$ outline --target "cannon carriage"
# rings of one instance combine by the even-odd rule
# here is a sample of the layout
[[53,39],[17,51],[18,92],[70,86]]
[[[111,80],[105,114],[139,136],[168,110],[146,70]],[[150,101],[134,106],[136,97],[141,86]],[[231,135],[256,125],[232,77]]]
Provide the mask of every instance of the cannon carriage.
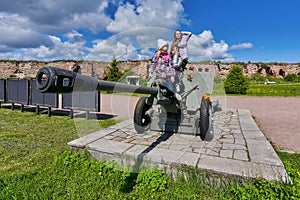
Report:
[[207,141],[212,140],[214,136],[213,127],[213,112],[220,109],[218,102],[213,102],[210,96],[213,92],[214,72],[194,72],[196,73],[185,72],[180,79],[179,83],[181,87],[180,93],[181,100],[175,99],[173,91],[169,90],[166,85],[166,81],[162,79],[156,79],[154,75],[149,81],[147,87],[115,82],[101,80],[63,69],[47,66],[42,68],[37,72],[36,79],[37,88],[44,93],[69,93],[75,91],[91,91],[100,90],[112,92],[124,92],[146,94],[150,96],[144,96],[139,99],[134,110],[134,126],[138,134],[148,130],[179,133],[200,136],[202,140]]

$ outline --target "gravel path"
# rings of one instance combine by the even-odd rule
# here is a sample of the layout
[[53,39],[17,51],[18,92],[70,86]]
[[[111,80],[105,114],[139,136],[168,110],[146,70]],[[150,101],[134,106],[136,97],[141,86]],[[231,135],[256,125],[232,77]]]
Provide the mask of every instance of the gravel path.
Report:
[[227,96],[226,100],[227,102],[227,108],[241,109],[245,109],[249,110],[251,114],[255,119],[258,125],[267,138],[276,145],[279,149],[291,151],[300,152],[300,97],[237,97]]
[[[300,152],[300,97],[240,97],[226,96],[226,106],[222,106],[229,109],[244,109],[249,110],[251,114],[255,119],[258,125],[267,138],[276,145],[279,149],[291,151]],[[138,98],[136,97],[112,95],[101,95],[101,112],[104,113],[115,114],[120,118],[127,119],[133,117],[134,108]]]

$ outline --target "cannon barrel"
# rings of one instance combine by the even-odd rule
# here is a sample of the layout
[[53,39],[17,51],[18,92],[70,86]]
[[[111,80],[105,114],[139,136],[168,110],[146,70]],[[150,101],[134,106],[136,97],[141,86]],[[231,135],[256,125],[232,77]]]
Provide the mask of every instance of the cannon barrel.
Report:
[[124,92],[144,94],[151,94],[156,95],[158,91],[158,88],[145,87],[116,82],[100,80],[92,77],[79,74],[68,70],[47,66],[39,69],[36,76],[36,84],[38,89],[43,93],[69,93],[75,91],[91,91],[100,90],[112,92]]

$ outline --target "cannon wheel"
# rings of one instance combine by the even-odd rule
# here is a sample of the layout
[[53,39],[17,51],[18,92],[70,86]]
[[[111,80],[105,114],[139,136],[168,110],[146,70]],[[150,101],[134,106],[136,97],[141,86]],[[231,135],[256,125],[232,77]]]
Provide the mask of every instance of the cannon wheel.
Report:
[[144,133],[148,128],[149,130],[149,125],[151,121],[150,117],[147,114],[146,116],[146,111],[147,111],[152,107],[146,104],[146,97],[141,97],[138,101],[135,108],[134,113],[134,124],[135,130],[136,130],[138,134]]
[[214,135],[212,121],[213,123],[212,116],[212,105],[211,101],[207,98],[203,98],[201,102],[200,111],[200,123],[199,121],[200,129],[200,138],[204,141],[210,141],[213,139]]

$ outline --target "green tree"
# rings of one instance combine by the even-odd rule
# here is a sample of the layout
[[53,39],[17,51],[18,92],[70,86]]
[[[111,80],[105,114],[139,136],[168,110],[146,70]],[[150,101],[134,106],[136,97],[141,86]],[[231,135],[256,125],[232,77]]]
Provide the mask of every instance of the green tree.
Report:
[[110,81],[118,82],[124,74],[124,73],[120,71],[117,65],[118,65],[118,63],[115,57],[114,56],[110,64],[110,69],[109,67],[107,74],[106,72],[107,80]]
[[229,73],[226,78],[224,82],[225,92],[228,94],[246,94],[247,90],[249,87],[249,83],[247,79],[244,75],[242,69],[239,65],[235,65],[230,69]]

